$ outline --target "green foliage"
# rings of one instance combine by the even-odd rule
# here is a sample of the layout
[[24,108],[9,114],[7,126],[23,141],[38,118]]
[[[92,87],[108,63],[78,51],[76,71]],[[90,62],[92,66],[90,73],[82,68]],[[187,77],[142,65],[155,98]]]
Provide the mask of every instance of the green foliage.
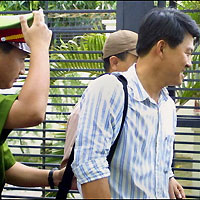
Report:
[[[51,70],[51,77],[78,77],[82,76],[82,73],[86,71],[86,69],[103,69],[103,63],[89,63],[92,61],[100,59],[101,54],[97,53],[80,53],[63,53],[51,54],[51,59],[56,60],[68,60],[69,62],[58,62],[51,63],[51,69],[66,69],[68,70],[55,71]],[[71,40],[65,43],[61,40],[61,45],[55,48],[55,50],[62,51],[101,51],[105,42],[106,37],[105,34],[96,34],[90,33],[92,34],[86,34],[82,36],[76,36]],[[65,89],[61,88],[51,88],[50,93],[51,94],[79,95],[81,96],[85,88],[69,88]],[[82,86],[88,85],[79,80],[66,80],[62,81],[54,79],[51,81],[51,85],[59,85]],[[79,97],[61,98],[63,97],[50,98],[52,103],[70,103],[74,104],[78,102]],[[63,106],[53,106],[55,110],[61,113],[69,111],[69,107]],[[103,71],[87,71],[88,76],[96,76],[100,75]],[[56,163],[60,162],[60,159],[56,158],[47,158],[47,162],[52,162]],[[54,137],[59,138],[65,138],[65,133],[54,133]],[[56,150],[51,153],[58,155],[63,155],[63,149],[61,150]],[[58,142],[54,142],[53,146],[64,146],[63,140]],[[61,115],[56,118],[67,120],[67,116]],[[84,60],[89,62],[71,62],[69,60]],[[82,69],[82,72],[74,72],[73,69]],[[65,125],[63,125],[63,129],[65,129]]]
[[[58,192],[48,192],[46,195],[46,197],[55,197],[57,193]],[[67,199],[75,199],[75,195],[74,197],[73,193],[68,193],[67,195]]]
[[32,10],[38,10],[40,6],[41,7],[45,7],[44,6],[45,1],[0,1],[0,11],[10,11],[25,10],[23,11]]
[[41,8],[45,9],[45,4],[48,5],[48,9],[53,10],[60,10],[79,9],[116,9],[116,2],[118,1],[47,1],[49,2],[45,1],[0,1],[0,11],[8,11],[27,10],[38,10],[41,6]]
[[[177,8],[180,10],[200,10],[200,1],[178,1],[177,4]],[[187,12],[187,14],[191,16],[197,23],[198,24],[200,25],[200,12]]]
[[27,7],[23,5],[25,2],[26,1],[16,1],[18,2],[14,1],[0,1],[0,11],[5,11],[20,10],[27,10]]
[[[62,53],[51,54],[51,60],[63,60],[68,62],[51,62],[51,77],[53,77],[56,79],[51,79],[51,85],[55,85],[60,86],[64,85],[75,86],[82,86],[82,88],[53,88],[50,90],[50,94],[76,95],[81,96],[85,88],[86,84],[79,80],[58,80],[55,78],[64,77],[80,77],[83,72],[87,72],[90,76],[96,76],[101,75],[102,71],[86,71],[89,69],[99,69],[103,70],[103,63],[101,62],[94,63],[90,63],[90,61],[99,60],[102,55],[98,53],[88,54],[82,53],[78,53],[78,51],[101,51],[103,47],[106,38],[105,34],[86,34],[83,36],[77,36],[65,43],[61,39],[61,45],[54,48],[54,50],[61,51],[71,52],[72,51],[77,51],[77,53]],[[79,98],[80,97],[70,97],[68,98],[56,97],[51,99],[52,103],[71,103],[76,104]],[[65,106],[56,106],[52,109],[62,113],[67,111]],[[75,72],[74,69],[82,69],[82,73],[81,72]],[[61,115],[57,118],[64,118],[66,121],[66,117]],[[86,62],[78,62],[78,60],[82,60]]]
[[[51,72],[51,75],[59,76],[63,76],[67,73],[70,73],[70,68],[71,69],[81,69],[84,71],[89,71],[85,69],[104,69],[103,67],[103,63],[98,62],[94,63],[89,61],[99,60],[100,62],[102,54],[96,53],[87,53],[89,54],[81,53],[66,53],[64,54],[53,54],[51,55],[51,59],[62,60],[80,60],[87,61],[88,59],[88,62],[58,62],[52,63],[51,67],[57,69],[61,69],[65,68],[69,69],[69,71],[59,71],[55,72],[55,71]],[[65,43],[61,40],[61,45],[55,48],[55,50],[62,51],[102,51],[104,43],[106,38],[105,34],[96,34],[92,33],[90,34],[86,34],[82,36],[77,36]],[[90,74],[93,75],[99,75],[103,72],[93,71],[91,71]],[[54,80],[53,81],[52,79],[51,84],[53,84]]]
[[[62,97],[58,96],[50,98],[52,104],[53,103],[59,104],[57,103],[63,104],[68,103],[75,104],[78,102],[79,96],[81,96],[84,90],[84,86],[87,86],[79,80],[64,80],[66,81],[53,80],[51,84],[51,85],[62,86],[62,85],[77,86],[74,88],[51,88],[50,90],[50,94],[55,94],[70,95],[75,95],[78,97]],[[66,115],[61,115],[65,112],[69,112],[69,106],[65,106],[62,105],[58,106],[54,106],[52,107],[52,111],[56,111],[60,113],[62,114],[58,115],[57,114],[56,119],[64,120],[68,120],[67,119]],[[69,77],[78,77],[81,75],[75,72],[72,73],[70,71],[67,75],[67,71],[66,70],[65,73],[63,73],[62,77],[66,76]],[[58,76],[60,77],[57,72],[53,75],[54,77]],[[82,88],[78,88],[78,86],[82,86]]]
[[116,1],[49,1],[49,9],[56,9],[54,8],[61,10],[78,9],[116,9]]

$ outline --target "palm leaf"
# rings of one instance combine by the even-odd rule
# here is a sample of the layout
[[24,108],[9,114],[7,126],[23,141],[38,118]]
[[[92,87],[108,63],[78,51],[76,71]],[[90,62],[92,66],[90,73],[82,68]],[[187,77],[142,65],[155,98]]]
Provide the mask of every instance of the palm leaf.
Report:
[[[67,53],[63,54],[57,53],[59,54],[51,54],[51,59],[56,60],[66,60],[70,61],[71,60],[75,61],[82,60],[88,61],[89,62],[52,62],[51,64],[51,68],[54,69],[82,69],[83,72],[87,71],[88,73],[88,69],[102,69],[103,71],[103,63],[96,62],[96,63],[89,61],[99,60],[100,60],[101,56],[101,54],[97,53],[90,53],[86,54],[82,53]],[[61,45],[54,48],[53,50],[62,51],[101,51],[105,42],[106,37],[104,33],[102,34],[96,34],[92,33],[90,34],[86,34],[82,36],[77,36],[65,43],[61,40]],[[51,71],[51,77],[57,77],[64,76],[67,74],[72,72],[70,71]],[[91,71],[90,74],[93,75],[99,75],[103,72],[95,71]],[[52,84],[56,81],[55,80],[51,80],[51,84]]]

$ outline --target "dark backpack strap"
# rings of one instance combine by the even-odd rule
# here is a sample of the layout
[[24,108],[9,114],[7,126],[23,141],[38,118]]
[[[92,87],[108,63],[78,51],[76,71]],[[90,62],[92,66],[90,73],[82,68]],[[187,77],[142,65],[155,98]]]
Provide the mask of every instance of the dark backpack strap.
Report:
[[107,162],[108,160],[109,166],[110,166],[112,159],[113,156],[119,140],[123,127],[127,113],[128,105],[128,94],[127,85],[127,81],[124,76],[120,75],[116,75],[114,74],[122,84],[123,85],[124,95],[124,107],[122,119],[121,125],[118,135],[113,144],[111,147],[111,148],[107,157]]
[[[74,157],[74,153],[75,143],[74,145],[68,161],[67,164],[65,171],[62,178],[62,181],[59,183],[58,188],[59,189],[56,196],[56,200],[65,200],[70,189],[72,184],[72,181],[74,174],[72,170],[71,165],[73,161]],[[123,85],[124,95],[124,108],[123,113],[122,120],[119,133],[112,146],[107,157],[107,158],[109,165],[110,165],[113,156],[119,139],[122,131],[126,116],[128,107],[128,94],[127,85],[127,81],[124,76],[120,75],[116,75],[114,74],[122,84]]]
[[74,157],[74,151],[75,145],[74,143],[69,159],[61,181],[58,186],[58,190],[59,189],[56,195],[56,200],[65,200],[67,197],[67,195],[71,187],[72,183],[72,181],[74,174],[72,170],[71,165],[73,161]]

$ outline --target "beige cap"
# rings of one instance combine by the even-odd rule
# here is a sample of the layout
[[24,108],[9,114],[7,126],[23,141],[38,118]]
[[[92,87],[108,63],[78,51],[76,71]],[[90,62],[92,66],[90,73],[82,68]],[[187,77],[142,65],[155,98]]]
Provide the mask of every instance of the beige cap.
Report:
[[136,56],[138,56],[136,52],[136,46],[138,38],[138,34],[132,31],[128,30],[118,30],[118,31],[111,33],[107,39],[106,40],[103,49],[103,59],[108,57],[114,55],[124,52],[128,51],[130,53]]

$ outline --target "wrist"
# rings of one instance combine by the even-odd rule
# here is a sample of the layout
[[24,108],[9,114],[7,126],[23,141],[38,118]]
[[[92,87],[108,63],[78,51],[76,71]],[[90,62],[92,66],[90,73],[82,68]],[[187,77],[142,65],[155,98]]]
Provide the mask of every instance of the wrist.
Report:
[[58,169],[57,168],[54,172],[53,177],[55,187],[56,186],[58,186],[61,181],[60,170]]
[[53,169],[49,171],[48,178],[48,182],[51,189],[54,189],[56,184],[55,183],[56,178],[55,175],[55,171],[59,171],[54,168]]

